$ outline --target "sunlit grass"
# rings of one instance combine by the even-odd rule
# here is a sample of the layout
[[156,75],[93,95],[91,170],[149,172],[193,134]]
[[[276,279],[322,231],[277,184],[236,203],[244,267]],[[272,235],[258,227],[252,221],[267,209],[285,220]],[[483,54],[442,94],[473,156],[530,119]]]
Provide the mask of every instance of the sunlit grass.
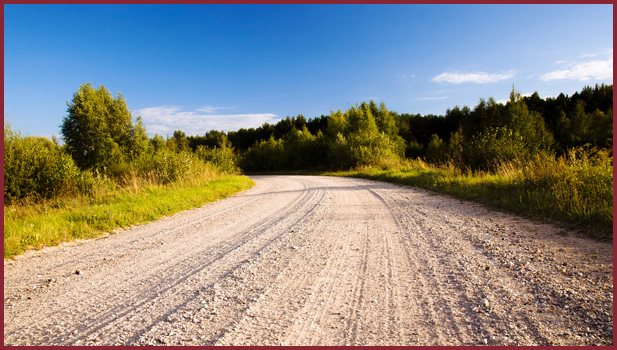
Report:
[[228,176],[218,177],[211,174],[204,178],[161,185],[127,181],[132,185],[113,190],[103,189],[89,196],[67,197],[44,201],[25,200],[4,208],[4,257],[7,258],[21,253],[29,249],[38,249],[77,239],[92,238],[115,229],[150,221],[184,210],[196,207],[228,196],[251,187],[255,183],[247,176]]
[[403,165],[388,169],[367,168],[341,172],[327,173],[329,175],[358,177],[415,186],[489,204],[494,206],[530,216],[549,218],[571,224],[584,229],[592,236],[599,238],[611,238],[613,225],[613,182],[612,157],[602,153],[591,156],[582,152],[572,151],[566,156],[556,158],[539,156],[530,161],[501,164],[494,173],[463,171],[451,165],[437,166],[427,164],[419,160],[407,162]]

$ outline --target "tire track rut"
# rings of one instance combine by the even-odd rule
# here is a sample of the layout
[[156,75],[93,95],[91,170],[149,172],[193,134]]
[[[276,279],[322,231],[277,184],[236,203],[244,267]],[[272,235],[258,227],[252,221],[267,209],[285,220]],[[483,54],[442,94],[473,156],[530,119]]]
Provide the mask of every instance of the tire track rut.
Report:
[[612,244],[585,239],[554,224],[541,223],[491,210],[477,204],[389,184],[356,179],[308,176],[255,176],[256,187],[230,198],[98,239],[32,252],[4,264],[4,345],[474,345],[612,345]]

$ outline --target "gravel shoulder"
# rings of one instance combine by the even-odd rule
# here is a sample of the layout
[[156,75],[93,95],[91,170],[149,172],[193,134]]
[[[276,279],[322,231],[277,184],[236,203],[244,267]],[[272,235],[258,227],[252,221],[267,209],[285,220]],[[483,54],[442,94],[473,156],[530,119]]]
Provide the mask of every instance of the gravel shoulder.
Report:
[[613,345],[613,244],[583,237],[556,224],[541,223],[427,191],[360,179],[311,176],[253,176],[256,186],[235,196],[94,240],[81,241],[27,253],[4,263],[4,345],[483,345]]

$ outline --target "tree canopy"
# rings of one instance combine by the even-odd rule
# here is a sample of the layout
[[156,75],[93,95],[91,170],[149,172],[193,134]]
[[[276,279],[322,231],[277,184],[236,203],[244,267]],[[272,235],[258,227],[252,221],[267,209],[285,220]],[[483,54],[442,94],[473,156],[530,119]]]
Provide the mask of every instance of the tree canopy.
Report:
[[124,98],[119,92],[115,99],[103,85],[96,89],[89,83],[81,85],[78,91],[74,93],[72,101],[67,104],[68,115],[64,117],[61,129],[67,151],[81,169],[95,169],[105,172],[113,171],[114,166],[138,155],[148,147],[148,138],[140,118],[134,124],[131,113],[128,109]]

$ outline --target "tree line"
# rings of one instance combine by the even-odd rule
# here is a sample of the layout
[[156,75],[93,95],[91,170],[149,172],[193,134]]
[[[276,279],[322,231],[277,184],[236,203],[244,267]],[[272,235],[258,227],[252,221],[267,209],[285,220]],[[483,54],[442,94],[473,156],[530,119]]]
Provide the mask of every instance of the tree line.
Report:
[[483,99],[473,108],[456,106],[442,115],[401,114],[387,109],[384,103],[366,102],[308,120],[302,115],[284,118],[274,124],[266,123],[259,127],[227,132],[212,130],[201,136],[187,136],[184,131],[176,130],[172,135],[148,137],[141,117],[133,118],[122,95],[113,96],[103,85],[96,89],[90,84],[83,84],[67,104],[67,113],[60,128],[65,145],[43,138],[23,136],[5,121],[4,138],[5,201],[32,196],[51,197],[68,192],[85,193],[102,181],[122,186],[137,178],[163,184],[196,176],[207,168],[226,173],[298,170],[335,170],[366,166],[385,167],[396,165],[406,158],[420,158],[434,164],[451,164],[461,169],[490,171],[503,162],[528,159],[538,154],[558,156],[573,148],[604,149],[612,155],[613,96],[612,85],[587,86],[572,96],[561,94],[557,97],[543,99],[536,93],[530,96],[522,96],[513,87],[508,103],[497,103],[493,98]]
[[274,124],[265,124],[257,128],[241,129],[229,132],[211,131],[202,136],[187,136],[178,130],[172,139],[194,150],[200,146],[215,147],[224,140],[237,152],[240,167],[246,171],[264,171],[310,169],[322,170],[346,169],[359,166],[386,166],[405,158],[421,158],[435,164],[450,163],[458,167],[473,170],[493,170],[499,163],[527,159],[538,153],[558,156],[573,148],[582,147],[612,150],[613,85],[597,85],[585,87],[571,96],[563,95],[542,99],[537,92],[529,96],[523,96],[513,88],[506,104],[496,102],[493,98],[481,99],[475,107],[459,106],[447,110],[445,115],[400,114],[387,110],[385,104],[378,105],[373,101],[360,103],[344,111],[339,111],[308,120],[302,115],[287,117]]

